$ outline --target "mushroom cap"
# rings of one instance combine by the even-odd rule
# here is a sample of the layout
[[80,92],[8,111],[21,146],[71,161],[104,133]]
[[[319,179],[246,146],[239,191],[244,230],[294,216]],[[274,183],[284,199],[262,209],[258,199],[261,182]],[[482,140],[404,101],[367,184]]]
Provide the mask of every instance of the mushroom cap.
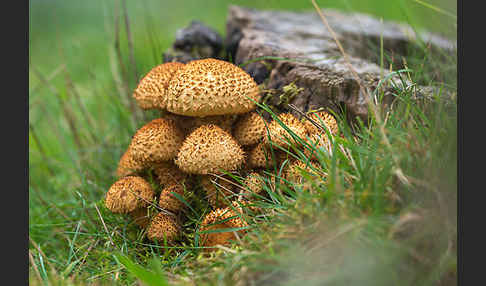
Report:
[[248,145],[252,145],[258,143],[263,138],[266,133],[266,128],[265,121],[257,112],[251,112],[246,114],[239,118],[234,128],[233,134],[238,143],[243,146]]
[[200,182],[202,187],[206,194],[209,204],[214,208],[219,208],[224,207],[228,205],[228,201],[232,200],[234,195],[232,191],[233,189],[233,183],[229,182],[224,179],[220,179],[209,175],[202,175],[200,178]]
[[184,198],[184,185],[177,183],[173,183],[166,186],[161,192],[159,199],[159,207],[165,210],[176,213],[184,209],[185,205],[181,200],[172,194],[175,193]]
[[129,175],[137,173],[143,170],[145,167],[141,162],[134,159],[131,153],[131,152],[130,148],[128,148],[121,157],[118,164],[116,172],[116,176],[119,178]]
[[[321,119],[325,126],[322,127],[328,128],[329,132],[334,135],[337,134],[339,130],[337,122],[335,118],[329,113],[325,111],[321,111],[319,112],[315,112],[308,115],[310,118],[318,124],[321,125]],[[312,122],[308,120],[304,120],[304,125],[308,134],[319,134],[323,132],[320,128],[316,127]]]
[[[327,150],[329,152],[331,148],[331,143],[327,135],[328,134],[323,133],[319,134],[320,133],[309,134],[309,138],[304,139],[308,144],[312,146],[315,144],[316,148]],[[304,151],[304,154],[312,160],[318,160],[317,155],[316,156],[317,151],[312,150],[305,147]]]
[[305,162],[296,159],[286,166],[283,171],[283,178],[290,182],[297,183],[302,183],[302,171],[308,172],[311,176],[319,178],[325,175],[312,169],[312,167],[317,170],[321,170],[322,168],[319,164],[315,162],[309,161],[310,164],[306,164]]
[[159,118],[151,121],[138,130],[133,137],[129,147],[130,148],[134,159],[145,164],[157,163],[173,159],[176,155],[182,143],[184,136],[181,130],[177,126],[173,120]]
[[286,152],[279,150],[273,149],[275,157],[275,159],[273,159],[271,151],[269,146],[265,145],[265,142],[261,142],[254,147],[254,148],[249,151],[247,162],[246,162],[249,168],[270,168],[275,166],[275,164],[280,165],[287,157]]
[[155,195],[155,193],[150,184],[142,178],[137,176],[126,176],[115,182],[109,189],[105,197],[105,206],[114,213],[129,213],[139,208],[147,206],[151,201]]
[[199,174],[220,173],[220,170],[233,171],[240,167],[244,161],[244,152],[233,137],[230,134],[214,124],[208,124],[199,127],[186,137],[179,151],[175,160],[175,164],[183,171],[187,173]]
[[160,185],[164,186],[176,183],[180,183],[184,181],[189,175],[181,171],[172,161],[164,161],[153,165],[152,171],[155,176],[157,181]]
[[[238,228],[249,225],[236,214],[242,210],[238,205],[233,204],[235,207],[236,211],[230,207],[216,209],[211,212],[207,214],[202,223],[200,231],[217,230],[221,229]],[[202,233],[200,236],[201,245],[204,246],[226,245],[230,243],[230,240],[234,240],[236,237],[233,231],[227,232]],[[246,230],[238,230],[238,234],[243,234]],[[207,251],[216,250],[216,248],[208,248]]]
[[[270,143],[270,138],[273,143],[282,147],[289,147],[289,142],[295,142],[296,145],[300,145],[300,143],[292,138],[291,134],[285,129],[280,124],[277,120],[272,120],[268,127],[269,136],[264,136],[264,141],[268,146]],[[282,113],[278,117],[286,127],[292,131],[300,138],[304,139],[306,135],[306,130],[304,124],[299,121],[295,116],[289,113]]]
[[132,218],[137,225],[142,228],[144,228],[148,226],[150,222],[150,217],[148,213],[148,208],[143,207],[141,208],[135,209],[135,210],[129,213]]
[[168,243],[172,243],[181,233],[181,226],[175,217],[171,215],[161,212],[154,216],[150,224],[147,233],[147,238],[153,241],[157,240],[158,242],[163,243],[164,239],[166,239]]
[[165,109],[166,107],[167,91],[168,85],[177,70],[178,70],[185,65],[183,63],[173,62],[161,64],[152,69],[143,77],[134,91],[133,95],[139,107],[143,109]]
[[261,196],[264,195],[265,191],[264,192],[263,186],[264,182],[262,177],[259,173],[255,172],[251,172],[246,176],[244,181],[243,182],[243,186],[247,187],[247,191],[245,188],[246,197],[248,197],[254,194]]
[[249,112],[256,107],[255,101],[259,101],[259,90],[258,86],[251,76],[242,69],[228,62],[211,58],[195,60],[188,63],[182,68],[178,70],[170,82],[168,89],[167,104],[167,110],[174,113],[183,115],[200,117],[214,115],[237,114]]

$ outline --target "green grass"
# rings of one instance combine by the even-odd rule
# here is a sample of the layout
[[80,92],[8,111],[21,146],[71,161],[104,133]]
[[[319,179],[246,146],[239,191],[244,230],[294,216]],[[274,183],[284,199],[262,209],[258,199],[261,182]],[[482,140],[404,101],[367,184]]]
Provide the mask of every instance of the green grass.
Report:
[[[430,101],[413,101],[411,91],[396,90],[397,102],[390,113],[380,111],[381,121],[371,115],[367,126],[351,126],[343,120],[338,120],[344,137],[335,139],[332,155],[317,149],[320,167],[328,174],[326,179],[316,179],[304,172],[305,185],[280,183],[275,189],[270,181],[265,187],[269,197],[256,203],[268,214],[247,217],[252,227],[251,232],[232,248],[204,258],[193,233],[209,208],[197,189],[188,199],[192,207],[185,225],[186,232],[179,247],[156,246],[143,239],[143,233],[126,217],[110,213],[103,205],[104,194],[115,180],[116,165],[136,129],[159,114],[152,111],[138,117],[131,114],[127,98],[136,84],[130,60],[123,20],[120,19],[120,44],[123,68],[118,61],[114,44],[114,1],[30,1],[29,94],[29,230],[30,280],[33,285],[74,285],[118,283],[132,285],[139,279],[148,285],[166,285],[164,281],[201,285],[225,284],[232,285],[239,280],[289,285],[333,284],[351,285],[358,281],[372,285],[437,285],[436,280],[455,273],[457,155],[456,148],[456,103],[443,101],[440,93]],[[162,53],[174,41],[175,31],[197,18],[224,34],[228,1],[127,1],[138,79],[161,60]],[[417,1],[318,1],[319,6],[371,13],[387,20],[405,21],[417,28],[425,27],[455,38],[454,18]],[[406,58],[413,82],[456,88],[455,59],[441,60],[424,50],[417,50]],[[311,1],[233,1],[232,4],[268,9],[313,10]],[[407,212],[422,214],[419,231],[399,240],[389,238],[389,234]],[[443,10],[453,12],[456,8],[449,4],[427,1]],[[272,170],[268,174],[279,175],[279,170]],[[123,78],[126,86],[116,81]],[[380,50],[375,48],[378,59]]]

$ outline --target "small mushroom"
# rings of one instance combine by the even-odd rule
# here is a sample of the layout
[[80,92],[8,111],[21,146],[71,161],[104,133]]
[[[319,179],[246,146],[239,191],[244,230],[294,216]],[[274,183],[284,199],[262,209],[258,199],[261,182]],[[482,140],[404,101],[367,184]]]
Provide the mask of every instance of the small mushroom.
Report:
[[259,173],[255,172],[251,172],[246,176],[244,181],[243,182],[243,186],[247,188],[246,189],[241,195],[248,199],[249,199],[255,195],[259,196],[263,196],[265,192],[264,188],[263,187],[264,181],[262,177]]
[[167,100],[167,110],[173,113],[190,116],[201,117],[215,115],[240,114],[254,110],[259,99],[259,90],[258,86],[251,76],[242,69],[232,63],[211,58],[195,60],[188,63],[176,72],[169,84]]
[[235,125],[233,133],[234,137],[240,145],[244,146],[256,144],[261,141],[266,133],[266,128],[265,121],[257,112],[251,112],[246,114],[239,118]]
[[[200,232],[209,231],[238,228],[244,227],[248,225],[245,221],[241,219],[238,213],[241,215],[241,209],[236,201],[235,203],[234,201],[233,208],[229,206],[225,208],[221,208],[214,210],[206,215],[201,225]],[[223,245],[228,245],[230,241],[236,238],[235,232],[242,236],[245,232],[245,230],[240,230],[234,231],[228,230],[230,231],[224,231],[201,233],[200,237],[201,245],[207,247],[212,247],[210,248],[206,248],[206,251],[212,251],[218,249],[210,246]]]
[[188,135],[180,148],[174,163],[183,171],[187,173],[198,174],[219,173],[223,170],[228,171],[233,171],[240,167],[244,161],[244,152],[233,137],[219,127],[213,124],[210,124],[201,126]]
[[184,66],[184,63],[172,62],[161,64],[155,67],[146,74],[139,83],[137,87],[134,91],[133,95],[139,107],[143,109],[165,109],[166,105],[167,86],[177,70]]
[[134,159],[131,152],[130,148],[128,148],[124,153],[120,159],[118,165],[116,172],[116,176],[119,178],[123,177],[128,175],[135,174],[143,170],[145,167],[141,162]]
[[159,118],[151,121],[138,130],[133,137],[129,147],[131,150],[133,158],[143,164],[152,164],[173,159],[176,155],[183,141],[184,137],[183,133],[177,126],[173,120]]
[[152,170],[158,183],[163,186],[169,185],[171,184],[184,182],[189,175],[183,172],[171,161],[164,161],[154,165]]
[[317,171],[322,169],[318,163],[310,161],[308,165],[304,162],[296,159],[286,166],[283,171],[283,178],[290,182],[298,184],[303,183],[302,171],[309,173],[310,176],[316,178],[320,178],[326,174],[321,173]]
[[139,208],[145,207],[150,204],[155,194],[150,184],[142,178],[137,176],[126,176],[115,182],[109,189],[105,197],[105,206],[114,213],[129,213]]
[[271,146],[267,146],[264,142],[260,142],[262,143],[257,144],[254,148],[250,150],[246,164],[247,164],[249,168],[271,168],[276,165],[280,165],[287,157],[287,153],[284,151],[273,149],[274,154],[272,157],[272,151],[270,150]]
[[317,148],[327,150],[329,153],[331,149],[331,142],[329,139],[327,134],[324,133],[320,134],[312,134],[307,138],[304,140],[311,146],[307,147],[304,148],[304,154],[312,160],[314,161],[318,160],[316,153],[318,152],[318,151],[311,147],[314,146]]
[[[309,114],[309,118],[319,125],[321,125],[321,121],[323,122],[325,126],[321,126],[328,129],[330,133],[334,135],[337,134],[339,130],[337,122],[335,118],[329,113],[325,111],[320,111],[322,112],[316,112]],[[319,134],[323,133],[323,131],[312,123],[312,122],[308,120],[304,120],[304,125],[308,134]]]
[[166,186],[161,192],[158,203],[160,208],[171,212],[176,213],[184,209],[185,205],[180,199],[172,193],[175,193],[182,197],[184,196],[184,185],[177,183],[173,183]]
[[[270,145],[270,140],[275,144],[284,148],[289,146],[289,142],[294,142],[297,146],[301,143],[292,138],[291,134],[276,120],[272,120],[268,127],[268,136],[265,135],[264,142],[268,145]],[[295,116],[289,113],[283,113],[278,116],[278,119],[289,129],[294,132],[297,137],[304,139],[306,135],[306,130],[304,124],[299,121]]]
[[157,240],[159,243],[163,243],[165,239],[169,243],[173,243],[181,233],[181,225],[174,216],[161,212],[154,216],[151,222],[147,231],[147,238],[153,241]]
[[222,179],[210,176],[211,175],[202,175],[200,178],[200,182],[202,187],[206,194],[209,204],[214,208],[219,208],[227,206],[229,201],[231,201],[234,197],[233,188],[233,184],[230,182],[225,180],[225,178]]

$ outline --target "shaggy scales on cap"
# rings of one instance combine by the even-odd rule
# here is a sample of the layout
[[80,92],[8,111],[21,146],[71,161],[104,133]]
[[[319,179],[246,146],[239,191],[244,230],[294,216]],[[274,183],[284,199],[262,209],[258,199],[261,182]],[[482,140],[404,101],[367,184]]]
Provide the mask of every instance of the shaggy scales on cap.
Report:
[[257,112],[251,112],[246,114],[239,118],[234,128],[233,134],[238,143],[243,146],[248,145],[252,145],[258,143],[263,138],[266,133],[266,128],[265,121]]
[[[337,122],[335,118],[329,113],[325,111],[320,111],[322,112],[316,112],[309,114],[309,118],[319,125],[321,125],[321,121],[323,122],[325,126],[323,126],[323,127],[328,129],[330,133],[334,135],[338,133],[339,130]],[[316,127],[312,122],[306,119],[305,121],[304,119],[304,125],[308,134],[319,134],[323,132],[320,128]]]
[[[207,215],[202,222],[200,232],[215,230],[238,228],[244,227],[248,225],[247,223],[240,218],[237,214],[240,210],[240,208],[236,206],[236,211],[229,207],[214,210]],[[201,233],[200,237],[201,245],[207,247],[218,245],[226,245],[230,243],[230,240],[234,240],[236,237],[233,231],[229,231],[225,232]],[[244,234],[245,230],[238,230],[237,233],[240,234]],[[218,248],[208,248],[205,250],[210,251],[215,250]]]
[[188,63],[182,68],[177,71],[170,83],[168,89],[168,93],[167,110],[174,113],[183,115],[200,117],[214,115],[239,114],[248,112],[254,109],[259,99],[259,91],[258,86],[251,76],[242,69],[229,62],[209,58],[207,59],[195,60]]
[[184,186],[178,183],[174,183],[165,187],[161,192],[159,199],[159,207],[165,210],[176,213],[182,210],[186,205],[177,197],[172,193],[175,193],[184,198]]
[[183,171],[187,173],[199,174],[218,173],[222,170],[229,171],[233,171],[240,167],[244,161],[244,152],[233,137],[216,125],[211,124],[207,125],[202,125],[186,137],[179,151],[175,160],[175,164]]
[[171,243],[180,235],[181,231],[181,227],[177,220],[174,216],[160,212],[153,218],[148,229],[147,234],[148,239],[153,241],[157,240],[159,243],[163,243],[165,239],[169,243]]
[[106,194],[105,201],[105,206],[114,213],[128,213],[140,208],[147,206],[152,200],[155,194],[150,184],[142,178],[137,176],[128,176],[120,179],[111,186]]
[[157,181],[160,185],[164,186],[176,183],[183,183],[188,176],[189,175],[184,173],[171,161],[164,161],[154,165],[152,171],[155,176]]
[[132,155],[130,151],[131,151],[129,147],[122,156],[119,161],[116,172],[116,176],[119,178],[129,175],[137,173],[143,170],[145,166],[139,161],[135,160]]
[[173,62],[169,62],[156,66],[143,77],[134,91],[133,95],[139,107],[143,109],[165,109],[168,84],[177,70],[178,70],[185,65],[183,63]]
[[183,132],[179,129],[173,120],[159,118],[153,120],[142,127],[135,133],[130,144],[131,151],[134,159],[145,164],[156,163],[173,159],[176,156],[184,138]]
[[[295,142],[295,144],[300,145],[298,141],[294,140],[290,133],[275,119],[269,124],[268,130],[269,136],[264,137],[265,142],[268,146],[270,143],[270,139],[275,144],[282,147],[289,147],[289,142]],[[283,113],[278,116],[278,119],[289,129],[294,132],[297,137],[304,139],[306,134],[306,130],[304,124],[299,121],[295,116],[289,113]]]

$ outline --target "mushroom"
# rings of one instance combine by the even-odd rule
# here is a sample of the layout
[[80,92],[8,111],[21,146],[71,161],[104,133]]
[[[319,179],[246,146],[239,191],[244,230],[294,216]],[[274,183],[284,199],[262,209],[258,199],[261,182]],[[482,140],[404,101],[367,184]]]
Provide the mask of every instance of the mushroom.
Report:
[[208,124],[199,127],[186,137],[179,151],[175,160],[175,164],[183,171],[187,173],[197,174],[220,173],[222,170],[227,171],[233,171],[240,167],[244,161],[244,152],[233,137],[219,127],[213,124]]
[[139,161],[135,160],[132,155],[131,150],[129,147],[120,158],[116,172],[116,176],[119,178],[129,175],[137,173],[143,170],[145,166]]
[[173,113],[183,115],[201,117],[213,115],[242,114],[253,110],[256,106],[255,102],[259,100],[259,91],[258,86],[251,76],[241,68],[228,62],[211,58],[195,60],[188,63],[177,71],[169,84],[167,98],[167,110]]
[[246,164],[247,164],[249,168],[270,168],[276,165],[280,165],[287,157],[287,153],[285,151],[273,149],[274,154],[274,158],[270,149],[272,147],[265,144],[265,142],[260,142],[262,143],[257,144],[254,148],[250,150]]
[[[297,146],[301,143],[293,139],[291,135],[278,121],[274,119],[268,126],[268,130],[269,136],[265,136],[264,141],[267,145],[270,145],[270,141],[277,145],[281,147],[289,147],[289,142],[294,142]],[[306,130],[304,124],[299,121],[295,116],[289,113],[283,113],[278,116],[278,119],[289,129],[294,132],[297,137],[304,139],[306,135]]]
[[158,203],[160,208],[171,212],[176,213],[182,210],[186,205],[177,197],[172,194],[175,193],[182,197],[184,196],[184,192],[185,190],[183,185],[178,183],[173,183],[166,186],[161,192]]
[[251,172],[246,176],[244,181],[243,182],[243,186],[246,187],[245,191],[244,191],[240,194],[247,199],[249,199],[255,195],[259,196],[263,196],[265,192],[264,188],[263,187],[264,181],[262,177],[259,173],[255,172]]
[[200,176],[200,182],[202,187],[206,194],[209,204],[214,208],[219,208],[224,207],[228,205],[228,201],[232,200],[234,196],[233,189],[233,184],[224,178],[223,179],[217,178],[213,178],[209,175]]
[[[337,122],[335,118],[329,113],[325,111],[320,111],[322,112],[314,112],[309,115],[310,119],[314,121],[316,123],[320,125],[321,125],[321,119],[325,126],[322,126],[328,129],[330,133],[334,135],[338,133],[339,130]],[[319,128],[315,126],[312,122],[308,120],[304,120],[304,125],[307,132],[312,135],[313,134],[321,134],[323,131]]]
[[181,130],[177,126],[173,120],[159,118],[151,121],[138,130],[133,137],[129,147],[131,151],[133,158],[143,164],[152,164],[173,159],[176,155],[182,143],[184,136]]
[[256,144],[262,140],[266,132],[266,128],[265,121],[257,112],[251,112],[246,114],[239,118],[235,125],[233,133],[234,137],[240,145],[244,146]]
[[286,166],[283,171],[283,178],[290,182],[298,184],[302,183],[303,176],[302,175],[302,170],[306,173],[310,174],[311,177],[317,178],[321,178],[325,174],[317,172],[314,169],[320,170],[321,168],[319,164],[315,162],[309,161],[309,165],[300,160],[296,159]]
[[[316,147],[314,148],[323,148],[329,152],[330,152],[331,148],[331,142],[328,137],[327,134],[312,134],[307,138],[305,140],[309,145],[314,146]],[[303,152],[307,156],[305,157],[310,157],[310,159],[314,161],[318,160],[317,155],[317,150],[313,150],[315,149],[311,147],[305,147]]]
[[109,189],[105,197],[105,206],[114,213],[129,213],[139,208],[143,208],[150,204],[155,194],[150,184],[142,178],[137,176],[126,176],[115,182]]
[[169,185],[171,184],[184,182],[188,175],[184,173],[171,161],[164,161],[153,165],[152,171],[155,176],[158,183],[163,186]]
[[[218,249],[210,246],[223,245],[228,245],[230,241],[236,238],[235,232],[241,235],[245,233],[245,230],[230,231],[221,231],[225,229],[241,228],[248,225],[245,221],[240,218],[241,213],[241,209],[237,202],[234,202],[233,205],[225,208],[221,208],[214,210],[206,215],[201,225],[200,232],[202,232],[200,235],[201,246],[210,247],[212,248],[206,248],[207,251],[212,251]],[[217,232],[204,232],[207,231],[216,231]]]
[[181,233],[181,225],[174,216],[160,212],[155,216],[150,223],[149,227],[147,231],[147,238],[153,241],[157,240],[159,242],[164,242],[165,239],[169,244],[176,240]]
[[137,87],[134,91],[133,95],[139,107],[143,109],[165,109],[166,103],[167,87],[174,74],[185,64],[176,62],[170,62],[168,63],[161,64],[155,67],[146,74],[139,83]]

